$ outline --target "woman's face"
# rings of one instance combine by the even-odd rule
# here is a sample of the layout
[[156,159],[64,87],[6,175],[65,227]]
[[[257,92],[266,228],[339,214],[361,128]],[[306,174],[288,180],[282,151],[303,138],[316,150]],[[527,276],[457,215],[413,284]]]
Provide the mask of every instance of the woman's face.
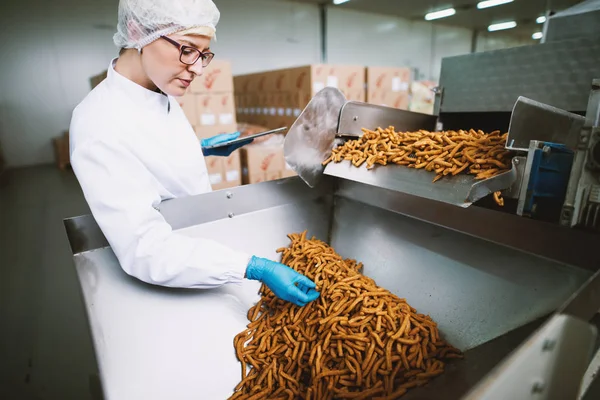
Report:
[[[193,65],[189,65],[183,64],[180,60],[180,49],[165,39],[160,38],[149,45],[143,48],[141,59],[142,66],[149,79],[163,92],[169,95],[178,97],[183,96],[193,80],[196,76],[201,76],[203,72],[202,59],[200,59]],[[183,45],[192,46],[203,52],[209,51],[210,41],[209,37],[198,35],[182,35],[172,34],[167,37]]]

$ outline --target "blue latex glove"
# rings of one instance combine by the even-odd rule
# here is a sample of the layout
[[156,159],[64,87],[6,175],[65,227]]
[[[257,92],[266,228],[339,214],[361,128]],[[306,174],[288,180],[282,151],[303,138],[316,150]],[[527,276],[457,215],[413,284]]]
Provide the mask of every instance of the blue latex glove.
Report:
[[269,287],[277,297],[301,307],[317,299],[321,294],[315,290],[316,284],[305,276],[282,264],[266,259],[260,258],[253,256],[248,265],[246,272],[246,276],[248,279],[261,281]]
[[213,146],[222,143],[237,139],[240,135],[240,132],[236,132],[234,133],[217,135],[213,137],[201,140],[201,145],[204,156],[221,156],[226,157],[239,148],[252,142],[252,139],[247,140],[242,142],[235,145],[226,146],[213,149],[207,149],[204,147]]

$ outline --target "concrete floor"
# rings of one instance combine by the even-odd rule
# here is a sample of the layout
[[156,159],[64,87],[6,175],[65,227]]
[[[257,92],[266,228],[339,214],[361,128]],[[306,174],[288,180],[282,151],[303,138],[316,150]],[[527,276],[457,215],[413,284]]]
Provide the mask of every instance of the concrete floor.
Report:
[[93,350],[78,282],[62,222],[63,218],[90,213],[72,171],[61,172],[53,165],[6,171],[0,179],[0,399],[7,400],[92,399],[89,388],[97,373]]

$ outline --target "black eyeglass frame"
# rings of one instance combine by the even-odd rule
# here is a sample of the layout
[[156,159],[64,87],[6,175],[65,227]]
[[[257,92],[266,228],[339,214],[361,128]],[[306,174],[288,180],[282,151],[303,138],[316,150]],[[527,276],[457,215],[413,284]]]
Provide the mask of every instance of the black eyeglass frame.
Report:
[[[211,52],[203,52],[196,48],[191,46],[183,45],[176,41],[166,36],[162,36],[160,37],[175,46],[179,48],[180,52],[179,61],[186,65],[194,65],[202,57],[202,66],[207,67],[214,58],[215,54]],[[185,50],[190,50],[196,53],[196,57],[192,63],[183,61],[184,53]]]

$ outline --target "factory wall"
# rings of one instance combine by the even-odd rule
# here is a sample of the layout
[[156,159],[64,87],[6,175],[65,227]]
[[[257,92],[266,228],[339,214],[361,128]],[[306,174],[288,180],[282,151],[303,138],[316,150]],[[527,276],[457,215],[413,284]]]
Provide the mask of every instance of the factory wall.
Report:
[[462,28],[438,26],[429,23],[376,14],[370,14],[349,10],[338,9],[330,7],[328,13],[328,37],[327,44],[328,62],[336,64],[353,64],[377,66],[406,66],[418,69],[417,79],[438,80],[441,67],[441,59],[445,57],[470,53],[471,45],[472,31]]
[[[72,110],[90,90],[89,78],[105,69],[117,52],[111,41],[116,21],[118,0],[59,0],[53,1],[31,0],[25,8],[17,2],[6,2],[0,14],[0,23],[3,29],[0,51],[3,56],[0,78],[0,138],[7,166],[16,167],[53,162],[51,140],[68,128]],[[223,15],[218,30],[218,39],[213,48],[220,58],[232,60],[234,74],[239,74],[321,62],[319,8],[313,5],[267,0],[215,0]],[[423,22],[338,9],[329,6],[328,19],[328,62],[361,65],[394,66],[409,66],[419,69],[417,79],[438,79],[442,57],[468,53],[471,49],[471,31],[462,28],[442,27]],[[501,46],[488,40],[481,47]]]
[[513,47],[538,43],[538,41],[534,40],[527,36],[523,37],[518,37],[518,36],[500,33],[493,33],[483,32],[477,34],[476,49],[477,52],[497,50]]

